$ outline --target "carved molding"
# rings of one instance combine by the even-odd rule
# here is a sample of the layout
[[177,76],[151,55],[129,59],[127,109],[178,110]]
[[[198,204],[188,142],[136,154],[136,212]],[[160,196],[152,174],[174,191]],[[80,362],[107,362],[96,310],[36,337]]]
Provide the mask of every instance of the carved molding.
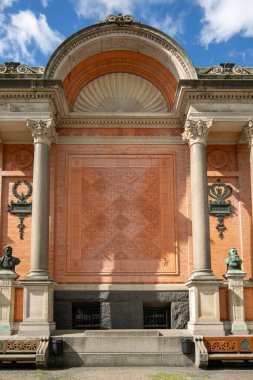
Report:
[[241,66],[236,65],[233,63],[222,63],[219,65],[213,66],[202,72],[200,72],[200,74],[211,75],[252,75],[253,73],[252,73],[243,67]]
[[241,142],[249,143],[248,144],[250,149],[253,145],[253,121],[251,120],[249,120],[247,125],[243,128],[243,131],[241,137]]
[[7,62],[3,64],[0,64],[0,75],[3,74],[38,74],[42,75],[44,73],[45,69],[45,67],[30,67],[24,64],[20,64],[20,62]]
[[148,117],[147,116],[140,118],[121,117],[117,117],[107,118],[101,116],[101,118],[97,117],[92,118],[88,117],[88,118],[64,118],[60,119],[58,124],[60,127],[77,128],[77,126],[83,126],[86,128],[94,128],[94,126],[102,128],[153,128],[157,126],[160,128],[181,128],[182,126],[179,119],[171,119],[161,116],[157,115],[156,118]]
[[196,74],[192,71],[196,69],[190,67],[190,63],[186,61],[184,56],[183,58],[183,52],[179,47],[175,46],[166,39],[164,35],[154,34],[154,31],[150,31],[146,29],[138,27],[130,29],[128,25],[122,25],[116,26],[110,29],[101,27],[107,23],[102,23],[99,25],[98,23],[98,29],[84,33],[74,37],[67,41],[65,46],[49,63],[46,70],[45,74],[45,78],[49,79],[53,79],[56,71],[59,65],[63,62],[66,57],[71,55],[71,52],[79,46],[86,43],[91,40],[100,38],[104,36],[123,35],[121,34],[136,36],[153,42],[161,46],[162,49],[167,50],[169,54],[173,56],[173,61],[175,60],[177,64],[181,66],[187,79],[196,79]]
[[185,124],[185,130],[182,135],[183,141],[188,143],[190,146],[195,143],[207,144],[206,143],[206,139],[213,122],[213,120],[195,120],[187,119],[186,123]]
[[31,130],[32,134],[32,136],[34,139],[34,144],[39,143],[45,144],[49,146],[53,143],[57,143],[57,133],[55,129],[55,124],[53,120],[54,119],[49,119],[45,120],[41,119],[37,120],[28,119],[27,122],[27,127]]

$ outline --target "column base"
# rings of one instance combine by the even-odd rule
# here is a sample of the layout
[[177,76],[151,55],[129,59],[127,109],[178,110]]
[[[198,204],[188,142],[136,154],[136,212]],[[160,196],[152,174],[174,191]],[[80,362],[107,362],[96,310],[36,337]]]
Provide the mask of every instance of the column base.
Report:
[[53,288],[55,284],[51,281],[37,281],[31,277],[29,281],[27,279],[22,281],[24,288],[24,319],[19,328],[19,335],[35,336],[48,335],[55,329],[55,324],[53,320]]
[[32,281],[52,281],[52,278],[50,276],[48,271],[44,270],[30,270],[28,275],[25,278],[25,280]]
[[55,330],[56,326],[54,322],[45,322],[45,323],[37,321],[31,322],[33,321],[25,321],[27,322],[22,322],[19,327],[19,330],[18,335],[21,336],[27,336],[31,337],[38,336],[50,336],[53,331]]
[[211,322],[213,321],[207,322],[193,322],[189,321],[187,326],[188,330],[192,335],[211,336],[225,336],[225,332],[223,323],[221,322]]
[[244,321],[238,322],[240,321],[237,321],[232,323],[231,334],[234,335],[249,335],[249,331],[247,325]]
[[191,279],[208,280],[217,280],[217,279],[214,275],[212,270],[210,269],[201,269],[199,270],[195,270],[193,271],[190,279],[189,278],[189,282]]

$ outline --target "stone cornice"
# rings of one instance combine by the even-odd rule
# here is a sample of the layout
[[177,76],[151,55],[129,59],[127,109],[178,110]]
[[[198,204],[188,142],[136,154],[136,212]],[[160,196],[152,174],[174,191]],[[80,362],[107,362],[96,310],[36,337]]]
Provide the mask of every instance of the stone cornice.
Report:
[[[39,101],[45,101],[49,102],[52,108],[53,114],[65,114],[68,110],[66,103],[65,94],[64,96],[62,86],[55,86],[43,88],[39,87],[34,88],[28,87],[30,88],[19,86],[15,79],[12,81],[17,83],[17,86],[13,86],[11,90],[1,89],[1,80],[0,83],[0,101],[7,102],[18,102],[27,101],[35,103]],[[17,89],[12,89],[15,87]]]
[[194,145],[192,144],[196,143],[206,144],[206,139],[213,122],[212,120],[195,120],[187,119],[185,125],[185,130],[182,135],[182,137],[183,141],[189,144],[189,146]]
[[178,119],[174,118],[170,118],[157,115],[158,116],[146,116],[138,117],[124,116],[126,117],[108,116],[104,115],[99,117],[94,115],[89,117],[71,118],[63,118],[59,119],[58,124],[60,127],[71,128],[76,128],[80,127],[87,128],[95,128],[93,127],[102,128],[153,128],[157,127],[162,128],[182,128],[182,125]]
[[[206,87],[203,85],[198,86],[198,81],[187,81],[188,85],[184,86],[182,82],[187,82],[185,81],[181,81],[177,93],[172,112],[177,116],[187,114],[187,110],[191,104],[198,103],[227,103],[225,102],[234,103],[253,103],[253,80],[248,81],[246,80],[241,82],[241,87],[237,88],[237,85],[234,89],[232,85],[239,81],[234,81],[228,86],[221,87],[224,81],[220,81],[219,84],[222,89],[219,88],[219,86],[213,88],[208,86]],[[197,85],[190,86],[188,82],[193,82]],[[181,118],[182,122],[184,120]],[[246,82],[248,82],[247,86]],[[227,81],[231,82],[230,80]]]
[[57,143],[57,133],[56,133],[54,120],[52,119],[42,120],[44,119],[33,120],[29,119],[31,120],[27,120],[27,127],[31,130],[32,136],[34,140],[34,144],[39,143],[41,143],[50,146],[52,142],[53,143]]

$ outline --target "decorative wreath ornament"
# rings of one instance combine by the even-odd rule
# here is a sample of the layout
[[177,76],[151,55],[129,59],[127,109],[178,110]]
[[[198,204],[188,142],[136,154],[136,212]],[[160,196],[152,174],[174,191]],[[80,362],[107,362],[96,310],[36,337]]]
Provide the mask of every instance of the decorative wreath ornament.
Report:
[[[32,186],[28,181],[24,180],[25,181],[17,180],[14,184],[12,190],[14,196],[19,200],[18,203],[27,203],[26,199],[28,199],[32,194]],[[28,190],[26,194],[23,193],[23,191],[20,195],[17,190],[18,188],[22,183],[22,182],[26,185]]]

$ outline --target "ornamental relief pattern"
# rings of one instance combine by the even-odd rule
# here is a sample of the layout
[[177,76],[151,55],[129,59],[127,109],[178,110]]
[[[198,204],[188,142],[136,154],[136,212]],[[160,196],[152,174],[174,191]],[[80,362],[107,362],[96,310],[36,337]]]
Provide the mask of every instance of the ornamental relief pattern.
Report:
[[252,337],[223,337],[225,338],[219,337],[204,337],[203,339],[205,347],[207,348],[208,352],[242,352],[253,351],[253,341]]
[[13,351],[20,352],[36,352],[40,344],[40,340],[38,339],[35,340],[32,339],[28,340],[6,340],[0,341],[0,352],[4,353],[7,352],[15,352]]
[[207,155],[207,170],[213,171],[214,170],[221,171],[219,170],[233,171],[237,171],[238,169],[237,154],[237,150],[236,146],[223,146],[207,145],[206,149]]
[[[68,204],[72,204],[71,208],[72,212],[71,223],[69,227],[71,250],[68,254],[68,271],[103,272],[108,272],[112,271],[137,273],[146,272],[175,272],[175,239],[173,222],[174,216],[174,203],[173,196],[169,196],[169,189],[173,190],[169,183],[173,184],[172,160],[168,158],[160,159],[136,159],[133,166],[129,167],[126,159],[115,160],[111,159],[97,158],[97,167],[89,167],[89,159],[74,158],[71,160],[72,182],[76,184],[70,191],[70,198]],[[172,228],[168,231],[170,224]],[[80,201],[76,202],[80,196]]]
[[18,170],[32,170],[33,164],[33,154],[34,149],[33,145],[10,145],[4,144],[4,155],[3,170],[9,171]]

